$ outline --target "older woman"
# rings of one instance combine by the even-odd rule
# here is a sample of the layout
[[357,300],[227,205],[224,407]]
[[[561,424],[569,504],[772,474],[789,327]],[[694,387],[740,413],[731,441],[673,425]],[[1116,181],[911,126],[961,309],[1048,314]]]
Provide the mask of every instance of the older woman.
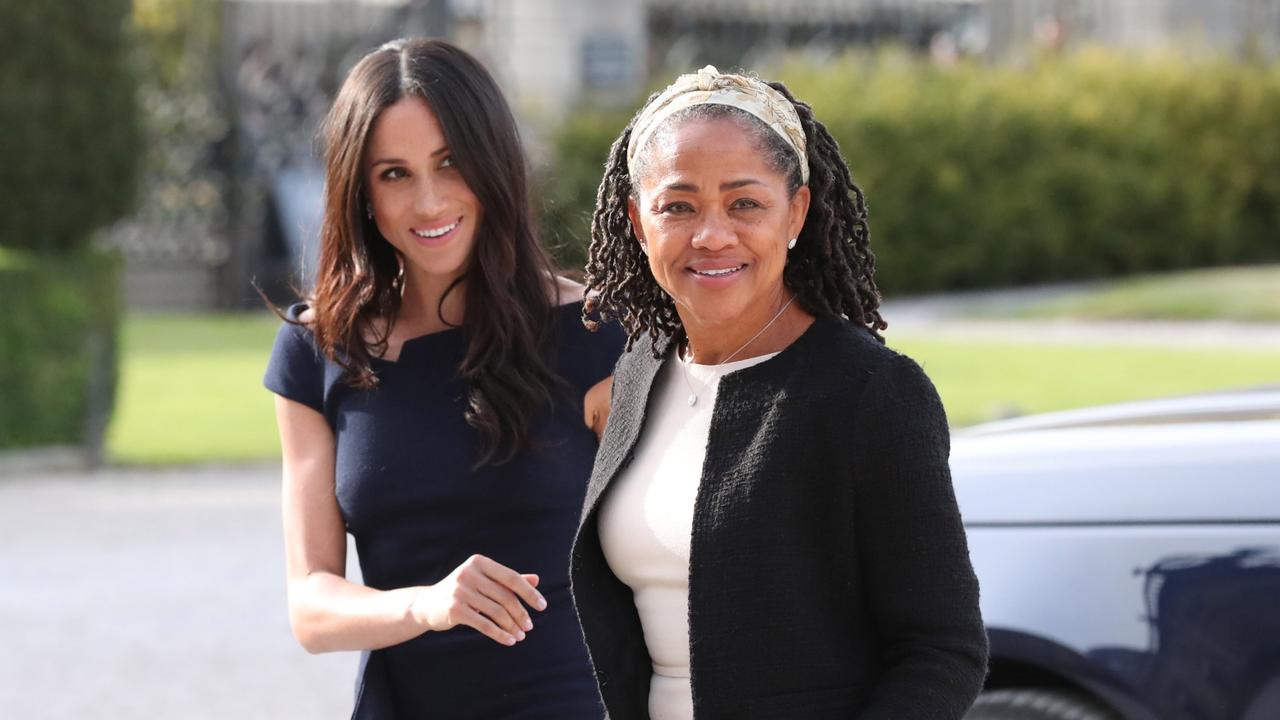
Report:
[[651,98],[613,145],[593,222],[586,312],[619,318],[630,334],[628,350],[616,368],[611,411],[571,556],[572,589],[604,701],[612,719],[865,718],[940,720],[963,717],[984,681],[987,648],[974,576],[949,476],[947,423],[937,393],[917,363],[884,347],[864,200],[826,128],[782,86],[706,67]]

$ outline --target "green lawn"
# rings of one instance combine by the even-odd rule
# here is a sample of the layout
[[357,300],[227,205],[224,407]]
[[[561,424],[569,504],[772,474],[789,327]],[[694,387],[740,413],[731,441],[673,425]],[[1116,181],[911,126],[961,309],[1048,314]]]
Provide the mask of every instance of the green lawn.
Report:
[[1212,269],[1136,277],[1099,285],[1097,289],[1073,293],[1064,297],[1031,305],[1017,313],[1024,317],[1070,317],[1090,319],[1230,320],[1252,322],[1280,322],[1280,265]]
[[[108,442],[113,462],[145,465],[197,462],[234,462],[277,458],[278,442],[273,419],[271,395],[260,384],[278,321],[268,314],[179,316],[134,314],[126,319],[123,342],[124,352],[120,395]],[[892,336],[890,344],[920,361],[937,384],[953,424],[966,425],[1014,412],[1034,412],[1221,388],[1280,383],[1280,353],[1226,349],[1191,349],[1113,348],[944,341]]]
[[170,464],[196,462],[236,462],[278,457],[279,449],[270,394],[260,382],[279,321],[272,315],[261,313],[228,315],[177,315],[131,314],[125,319],[122,343],[123,362],[117,407],[108,435],[108,453],[113,462],[129,464]]
[[920,362],[937,386],[953,425],[969,425],[1006,416],[1073,408],[1097,404],[1268,384],[1280,384],[1280,351],[1257,351],[1222,349],[1075,346],[943,341],[914,338],[890,337],[890,345]]

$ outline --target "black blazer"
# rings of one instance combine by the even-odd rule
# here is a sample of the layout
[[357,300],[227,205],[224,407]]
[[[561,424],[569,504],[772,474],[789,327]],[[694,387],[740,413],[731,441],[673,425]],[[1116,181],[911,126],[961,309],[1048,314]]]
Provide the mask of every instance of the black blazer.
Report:
[[[767,718],[923,720],[961,719],[983,685],[988,642],[978,608],[978,590],[950,480],[948,427],[936,391],[916,363],[880,345],[866,330],[840,318],[820,318],[795,342],[770,361],[725,375],[720,382],[693,520],[689,582],[691,680],[696,720]],[[631,591],[610,571],[599,542],[598,509],[614,478],[631,461],[656,373],[675,343],[659,341],[663,360],[654,359],[646,341],[622,357],[616,370],[610,419],[595,464],[571,558],[572,589],[604,702],[612,720],[645,719],[652,668]]]

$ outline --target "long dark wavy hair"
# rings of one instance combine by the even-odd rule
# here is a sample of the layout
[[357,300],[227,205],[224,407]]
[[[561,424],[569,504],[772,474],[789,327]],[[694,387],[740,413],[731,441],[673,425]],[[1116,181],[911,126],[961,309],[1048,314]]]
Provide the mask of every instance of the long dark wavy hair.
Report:
[[[789,252],[782,279],[801,307],[818,317],[842,315],[866,328],[882,343],[880,332],[888,326],[879,313],[880,295],[874,279],[876,261],[871,250],[865,196],[855,182],[834,138],[815,117],[809,104],[796,100],[781,82],[766,82],[794,105],[805,132],[810,174],[811,205],[796,247]],[[583,323],[593,331],[601,320],[619,320],[628,333],[628,351],[642,334],[650,336],[656,356],[658,337],[669,335],[683,342],[685,332],[671,297],[658,285],[633,234],[627,210],[628,198],[638,202],[638,177],[633,180],[627,162],[627,150],[635,120],[634,116],[613,144],[608,157],[591,226],[591,244],[585,272],[587,300],[583,308]],[[786,177],[792,197],[801,185],[799,158],[791,148],[765,124],[745,111],[722,105],[695,105],[664,119],[662,127],[671,128],[691,119],[730,118],[752,135],[772,166]],[[646,151],[661,134],[661,126],[637,154],[637,175],[642,175]],[[646,101],[646,106],[657,97],[657,92]]]
[[363,57],[349,72],[322,127],[326,171],[324,213],[316,284],[308,300],[314,313],[313,334],[320,350],[344,369],[344,381],[358,388],[372,388],[379,383],[370,359],[386,351],[387,339],[402,307],[403,260],[366,214],[365,152],[371,129],[382,110],[406,97],[422,97],[437,116],[456,167],[484,210],[465,275],[448,288],[446,295],[464,286],[466,354],[458,370],[471,387],[465,420],[483,434],[484,444],[479,464],[503,464],[528,443],[530,424],[538,409],[551,401],[559,379],[551,369],[548,352],[554,327],[555,266],[538,241],[531,209],[525,158],[514,117],[493,78],[475,58],[453,45],[437,39],[410,39],[391,42]]

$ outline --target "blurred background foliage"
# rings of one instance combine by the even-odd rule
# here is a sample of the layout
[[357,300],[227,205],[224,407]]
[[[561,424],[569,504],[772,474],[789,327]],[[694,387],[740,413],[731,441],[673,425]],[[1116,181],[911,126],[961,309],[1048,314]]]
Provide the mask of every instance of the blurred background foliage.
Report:
[[85,449],[91,462],[99,458],[117,381],[116,335],[119,323],[119,257],[92,244],[95,231],[124,217],[134,209],[143,143],[142,115],[136,101],[138,82],[131,56],[130,3],[126,0],[63,0],[37,3],[1,0],[0,44],[5,55],[0,69],[0,187],[5,206],[0,219],[0,367],[0,448],[68,444]]
[[[950,2],[944,15],[914,17],[907,1],[868,22],[852,11],[811,20],[780,0],[716,15],[722,3],[618,2],[592,9],[597,36],[526,33],[554,5],[413,0],[131,0],[0,0],[0,196],[0,308],[0,449],[71,443],[98,457],[108,417],[107,455],[120,463],[165,463],[261,459],[276,453],[270,398],[259,382],[277,320],[264,312],[228,314],[225,309],[261,309],[251,278],[286,302],[314,245],[313,213],[319,185],[314,129],[346,69],[366,50],[395,35],[440,33],[475,51],[498,76],[516,109],[533,157],[536,207],[544,240],[567,269],[584,265],[596,192],[609,146],[646,93],[706,61],[782,79],[832,129],[869,199],[873,243],[886,296],[1080,281],[1077,290],[995,312],[1002,318],[1280,321],[1280,82],[1274,34],[1220,39],[1211,51],[1177,39],[1157,49],[1089,44],[1114,29],[1115,12],[1090,20],[1053,10],[1082,3],[1035,1],[999,4],[1036,33],[984,37],[978,15]],[[890,342],[926,363],[956,424],[968,424],[999,415],[1278,380],[1276,352],[1254,347],[1070,347],[913,336],[898,324]],[[557,101],[533,81],[559,67],[563,80],[587,84],[576,105]],[[623,47],[640,36],[650,49],[632,78]],[[119,406],[112,416],[119,367]]]
[[228,196],[233,192],[219,157],[229,144],[233,113],[220,94],[217,76],[219,29],[218,3],[207,0],[135,0],[133,4],[131,62],[138,76],[137,100],[141,109],[144,146],[136,150],[141,169],[139,206],[125,221],[114,225],[101,239],[102,246],[119,250],[135,265],[189,260],[204,265],[222,264],[230,253],[227,235]]
[[4,48],[4,61],[0,66],[0,189],[4,192],[5,210],[0,216],[0,245],[48,253],[78,250],[89,245],[92,230],[117,220],[133,209],[142,143],[141,117],[136,100],[137,77],[130,59],[129,0],[60,0],[56,2],[27,2],[23,0],[0,0],[0,47]]
[[[1064,55],[1043,55],[1022,66],[993,66],[974,61],[944,66],[897,49],[855,54],[818,66],[795,59],[761,75],[782,78],[798,98],[808,100],[840,144],[856,179],[867,194],[880,285],[890,295],[1098,278],[1174,269],[1280,260],[1280,135],[1275,129],[1280,113],[1280,66],[1167,54],[1143,55],[1094,48]],[[586,110],[573,115],[555,136],[545,193],[544,234],[557,240],[561,259],[572,266],[582,261],[596,188],[610,144],[630,115]]]

